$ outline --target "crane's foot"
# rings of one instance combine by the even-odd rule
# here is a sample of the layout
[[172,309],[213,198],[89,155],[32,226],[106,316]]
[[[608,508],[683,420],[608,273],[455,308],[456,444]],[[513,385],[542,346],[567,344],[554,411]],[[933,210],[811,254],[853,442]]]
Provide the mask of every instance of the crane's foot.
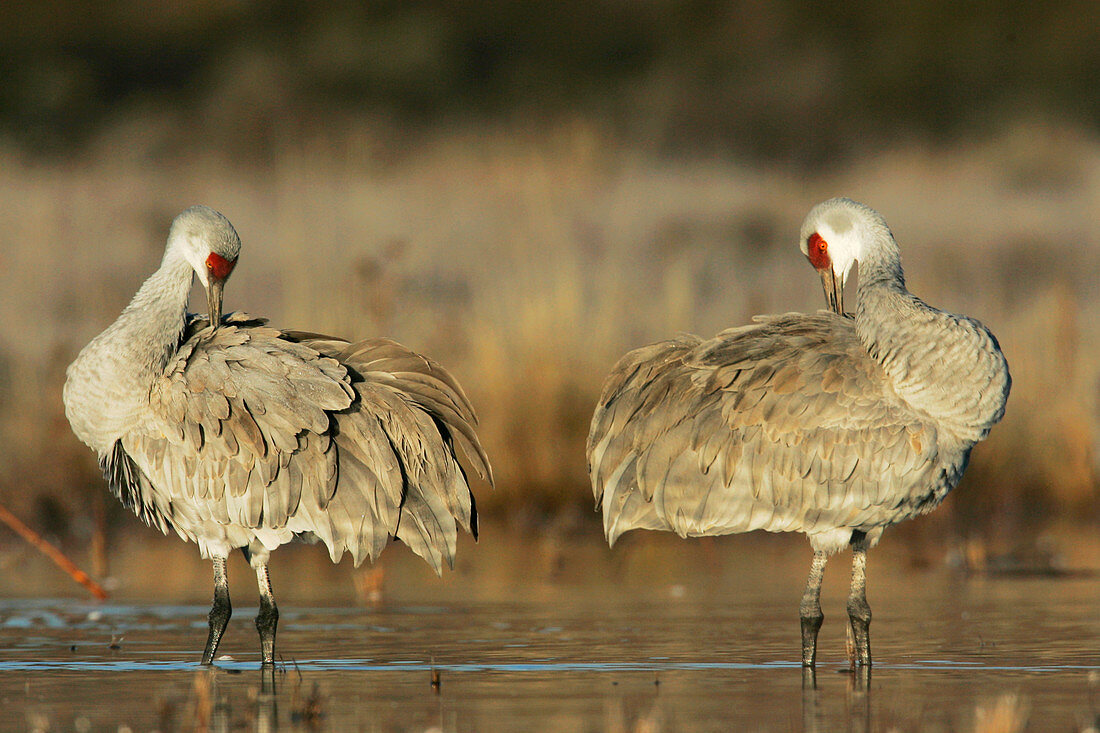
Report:
[[871,658],[869,637],[870,611],[867,607],[865,616],[850,615],[847,637],[847,651],[850,668],[854,670],[858,668],[869,668],[871,664]]
[[847,604],[849,618],[848,633],[848,656],[851,669],[855,670],[857,667],[868,668],[871,664],[871,658],[869,638],[869,627],[871,620],[871,610],[866,598],[866,543],[862,541],[853,544],[853,563],[852,582]]
[[260,676],[261,682],[261,696],[266,696],[270,698],[273,704],[277,693],[276,678],[276,666],[273,664],[261,664]]
[[849,672],[849,680],[850,690],[855,693],[870,692],[872,670],[871,666],[860,666]]
[[820,605],[820,593],[824,570],[828,555],[823,551],[815,550],[805,590],[802,597],[799,609],[801,624],[802,650],[802,667],[814,667],[816,660],[816,648],[818,633],[822,625],[824,618]]
[[255,558],[251,558],[256,571],[260,596],[260,607],[255,622],[261,640],[262,665],[274,665],[274,646],[279,614],[271,586],[267,564]]
[[802,652],[802,665],[805,669],[814,667],[816,662],[816,648],[818,633],[823,623],[824,617],[818,607],[817,615],[801,616]]
[[226,571],[226,558],[213,557],[215,589],[212,607],[208,617],[209,623],[209,632],[202,658],[202,665],[208,665],[212,663],[221,639],[231,617],[232,610]]
[[259,613],[255,620],[256,627],[259,633],[261,642],[262,664],[267,665],[274,663],[274,649],[276,632],[279,614],[277,608],[274,603],[267,603],[265,599],[261,598]]

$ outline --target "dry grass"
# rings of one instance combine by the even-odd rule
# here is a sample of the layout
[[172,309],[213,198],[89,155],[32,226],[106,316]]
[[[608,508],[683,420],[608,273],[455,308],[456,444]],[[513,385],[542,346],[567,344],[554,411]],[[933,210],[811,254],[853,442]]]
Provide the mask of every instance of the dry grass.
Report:
[[978,316],[999,336],[1016,379],[1006,419],[975,452],[966,483],[951,504],[959,533],[1013,531],[1034,515],[1096,520],[1096,396],[1100,346],[1090,325],[1100,310],[1100,240],[1094,214],[1100,201],[1100,142],[1057,128],[1038,126],[1011,130],[981,147],[936,151],[908,148],[810,180],[786,171],[747,169],[728,161],[665,160],[623,147],[597,127],[579,122],[539,135],[515,132],[441,134],[412,150],[382,153],[370,129],[324,144],[291,143],[270,165],[242,167],[215,156],[157,162],[115,145],[76,163],[38,163],[0,154],[0,197],[9,213],[0,232],[0,439],[0,499],[35,522],[53,521],[82,541],[91,533],[92,497],[102,493],[92,457],[69,433],[59,405],[63,369],[82,344],[110,322],[157,263],[171,216],[193,202],[212,204],[234,220],[246,247],[225,305],[267,315],[277,324],[363,337],[383,333],[434,356],[457,374],[480,411],[483,438],[500,478],[496,493],[481,492],[478,503],[489,510],[528,512],[590,505],[583,449],[591,411],[608,368],[627,349],[683,330],[710,334],[762,312],[816,309],[822,300],[816,280],[795,249],[798,224],[811,203],[838,193],[865,200],[885,213],[901,243],[911,289],[939,307]]

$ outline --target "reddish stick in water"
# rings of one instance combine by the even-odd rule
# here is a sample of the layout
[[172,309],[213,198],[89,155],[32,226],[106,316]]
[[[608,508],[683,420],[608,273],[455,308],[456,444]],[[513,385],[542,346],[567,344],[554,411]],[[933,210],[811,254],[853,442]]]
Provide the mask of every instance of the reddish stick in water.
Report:
[[77,582],[86,587],[91,594],[100,600],[106,600],[108,596],[107,592],[71,561],[57,548],[27,526],[4,507],[0,504],[0,519],[31,544],[47,556],[57,565],[66,572]]

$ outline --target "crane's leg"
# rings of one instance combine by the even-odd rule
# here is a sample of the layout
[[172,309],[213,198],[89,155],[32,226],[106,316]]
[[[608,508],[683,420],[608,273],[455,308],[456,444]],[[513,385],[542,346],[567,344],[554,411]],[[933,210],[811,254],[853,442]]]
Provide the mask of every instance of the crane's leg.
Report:
[[811,668],[815,666],[817,637],[824,618],[820,605],[820,596],[823,574],[828,556],[824,551],[815,551],[806,587],[800,605],[800,611],[802,642],[802,666]]
[[853,670],[858,666],[869,667],[871,663],[869,636],[869,627],[871,620],[871,610],[866,598],[866,560],[867,546],[853,545],[852,581],[847,606],[850,622],[849,626],[851,645],[849,652],[849,660]]
[[228,624],[232,612],[226,568],[227,558],[215,556],[212,561],[214,572],[214,595],[212,607],[209,616],[209,632],[202,658],[202,664],[211,665],[222,636]]
[[273,664],[275,639],[279,614],[272,590],[266,562],[255,564],[260,596],[260,605],[259,612],[255,620],[255,624],[260,636],[262,655],[262,663],[266,665]]

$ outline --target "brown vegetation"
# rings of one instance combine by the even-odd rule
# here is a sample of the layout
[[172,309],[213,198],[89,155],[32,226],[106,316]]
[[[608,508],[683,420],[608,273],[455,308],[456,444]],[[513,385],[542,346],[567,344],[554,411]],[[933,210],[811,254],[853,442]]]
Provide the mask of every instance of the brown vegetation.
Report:
[[934,152],[914,146],[808,179],[780,169],[747,169],[728,159],[670,159],[639,153],[594,124],[575,122],[539,134],[501,129],[492,134],[455,131],[422,140],[418,149],[380,158],[369,126],[335,143],[289,142],[270,163],[241,166],[214,154],[158,163],[115,146],[68,163],[27,162],[10,153],[0,166],[0,193],[7,211],[0,267],[0,500],[43,531],[84,544],[122,511],[106,495],[91,454],[72,437],[62,414],[60,391],[65,366],[85,342],[112,321],[159,259],[171,216],[190,204],[207,203],[228,214],[243,236],[244,256],[227,293],[226,306],[269,316],[277,325],[335,332],[350,337],[389,335],[446,363],[465,385],[480,413],[483,439],[498,472],[498,490],[480,490],[479,505],[490,512],[539,516],[591,506],[583,449],[591,413],[607,370],[625,350],[684,330],[710,334],[759,313],[820,308],[820,287],[796,249],[797,227],[810,204],[837,193],[863,199],[885,213],[900,241],[911,289],[936,306],[978,317],[999,336],[1016,380],[1005,420],[974,453],[970,471],[941,518],[957,534],[998,538],[1055,521],[1096,521],[1096,392],[1100,352],[1091,324],[1099,307],[1100,243],[1094,215],[1100,196],[1100,142],[1069,130],[1037,125],[1009,131],[984,144]]

